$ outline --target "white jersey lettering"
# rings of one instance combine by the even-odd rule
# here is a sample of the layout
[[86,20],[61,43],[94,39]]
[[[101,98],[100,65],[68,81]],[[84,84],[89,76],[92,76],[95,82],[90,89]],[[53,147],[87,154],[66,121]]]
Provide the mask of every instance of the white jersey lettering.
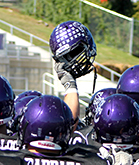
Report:
[[24,159],[27,163],[27,165],[80,165],[82,164],[71,161],[61,161],[55,160],[41,159],[36,158],[34,159],[29,157],[25,157]]
[[[15,150],[13,151],[19,150],[19,147],[17,145],[17,140],[7,140],[7,143],[5,139],[0,139],[0,150]],[[5,142],[6,142],[6,143],[5,144]]]

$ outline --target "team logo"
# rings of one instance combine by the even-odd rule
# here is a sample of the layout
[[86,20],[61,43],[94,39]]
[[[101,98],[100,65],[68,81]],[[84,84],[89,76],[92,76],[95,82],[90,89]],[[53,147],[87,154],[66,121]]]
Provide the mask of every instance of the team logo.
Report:
[[104,97],[102,97],[102,96],[104,92],[98,92],[95,96],[94,100],[93,101],[94,109],[94,113],[98,112],[97,111],[97,108],[99,104],[103,99],[104,101]]
[[75,27],[79,29],[80,29],[81,32],[84,32],[84,28],[83,25],[79,24],[81,23],[75,22],[73,24],[74,28]]
[[97,123],[99,121],[101,113],[102,113],[103,108],[102,107],[105,102],[105,100],[103,98],[99,103],[98,107],[97,105],[96,113],[94,117],[94,122]]

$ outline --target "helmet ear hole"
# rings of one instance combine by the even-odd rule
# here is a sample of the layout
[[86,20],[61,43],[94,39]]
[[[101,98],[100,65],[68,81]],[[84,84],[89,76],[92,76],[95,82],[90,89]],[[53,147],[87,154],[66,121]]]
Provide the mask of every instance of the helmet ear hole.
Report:
[[108,111],[107,115],[110,115],[110,109],[108,109]]
[[42,104],[42,103],[40,103],[39,105],[41,108]]

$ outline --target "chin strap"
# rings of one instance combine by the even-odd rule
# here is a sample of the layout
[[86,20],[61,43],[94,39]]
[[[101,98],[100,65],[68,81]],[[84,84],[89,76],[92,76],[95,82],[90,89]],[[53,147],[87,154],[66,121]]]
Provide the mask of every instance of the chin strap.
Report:
[[93,68],[94,72],[94,76],[93,87],[92,95],[94,92],[96,83],[97,75],[96,67],[93,65],[94,69]]
[[[94,116],[90,108],[90,103],[88,107],[86,107],[85,113],[85,117],[82,119],[83,121],[86,125],[90,125]],[[93,65],[94,75],[93,87],[92,94],[94,93],[96,83],[97,75],[96,67]]]

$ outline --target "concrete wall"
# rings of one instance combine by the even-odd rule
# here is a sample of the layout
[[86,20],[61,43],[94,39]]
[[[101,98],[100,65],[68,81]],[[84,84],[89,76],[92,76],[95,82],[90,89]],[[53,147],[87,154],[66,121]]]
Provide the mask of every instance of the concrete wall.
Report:
[[[26,59],[28,60],[22,59],[23,60],[10,59],[10,77],[23,77],[27,78],[28,82],[28,90],[37,90],[41,92],[42,92],[42,81],[43,73],[47,72],[51,73],[52,67],[51,62],[42,62],[38,60],[33,60]],[[25,80],[16,80],[12,79],[14,80],[10,80],[11,86],[12,84],[13,89],[25,89]],[[46,93],[50,93],[49,92],[46,87]]]
[[[17,60],[15,57],[15,59],[3,57],[4,58],[0,58],[0,74],[7,78],[9,81],[12,87],[15,91],[15,94],[18,94],[25,90],[25,80],[26,79],[28,82],[28,90],[36,90],[42,92],[42,81],[43,73],[47,72],[51,73],[52,71],[52,66],[51,61],[49,62],[43,62],[39,60],[31,59],[23,59]],[[49,88],[46,88],[46,89],[45,93],[49,93]],[[19,79],[21,78],[25,78],[25,79]]]

